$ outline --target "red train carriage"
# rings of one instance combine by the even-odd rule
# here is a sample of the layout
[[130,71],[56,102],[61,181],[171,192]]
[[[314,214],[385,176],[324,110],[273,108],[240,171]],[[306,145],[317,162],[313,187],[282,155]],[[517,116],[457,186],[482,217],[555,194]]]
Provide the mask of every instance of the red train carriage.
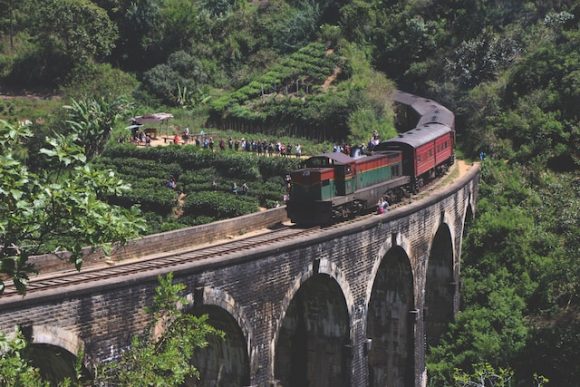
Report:
[[403,153],[403,174],[411,176],[411,189],[416,192],[426,181],[440,175],[445,172],[454,161],[454,131],[449,126],[436,123],[428,123],[426,124],[401,134],[397,137],[381,143],[376,147],[374,151],[379,153],[384,151],[401,150]]
[[402,152],[389,152],[372,156],[357,158],[352,158],[341,153],[327,153],[308,159],[305,163],[305,168],[292,172],[292,187],[287,207],[288,214],[291,220],[296,223],[330,223],[332,219],[349,217],[374,207],[379,198],[409,181],[408,177],[402,175]]

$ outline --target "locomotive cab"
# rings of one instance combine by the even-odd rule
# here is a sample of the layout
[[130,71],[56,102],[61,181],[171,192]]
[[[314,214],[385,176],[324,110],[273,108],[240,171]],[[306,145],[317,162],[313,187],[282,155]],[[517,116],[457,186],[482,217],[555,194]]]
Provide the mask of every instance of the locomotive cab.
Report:
[[292,172],[292,186],[287,208],[288,215],[293,222],[304,224],[319,224],[328,223],[339,218],[347,218],[373,208],[376,204],[378,198],[389,192],[395,187],[406,182],[409,178],[401,176],[401,168],[402,156],[400,151],[361,157],[356,159],[337,152],[324,154],[310,158],[304,163],[305,168]]

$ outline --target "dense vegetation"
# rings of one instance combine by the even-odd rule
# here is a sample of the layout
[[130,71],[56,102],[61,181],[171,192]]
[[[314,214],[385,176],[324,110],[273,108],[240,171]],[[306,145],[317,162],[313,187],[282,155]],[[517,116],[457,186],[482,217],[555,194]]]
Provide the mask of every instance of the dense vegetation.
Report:
[[[365,0],[315,1],[97,0],[0,0],[0,90],[57,92],[65,98],[88,96],[109,99],[125,93],[140,106],[166,104],[191,112],[192,117],[218,127],[278,134],[291,133],[318,139],[365,141],[375,128],[384,138],[392,133],[392,110],[387,96],[394,81],[399,88],[438,100],[457,113],[457,135],[462,152],[470,159],[485,151],[479,210],[463,249],[462,310],[440,346],[430,349],[428,367],[432,385],[452,384],[454,367],[470,372],[476,363],[486,362],[495,367],[512,367],[516,384],[530,385],[534,372],[547,376],[555,387],[577,385],[580,326],[578,303],[580,277],[579,180],[580,33],[578,28],[580,5],[575,1],[521,1],[447,0],[439,1]],[[172,159],[159,167],[160,173],[179,172],[184,191],[204,191],[208,183],[198,175],[223,174],[223,169],[208,164],[191,169]],[[0,116],[27,118],[32,107],[5,102],[0,105]],[[195,195],[187,200],[212,202],[212,195],[228,194],[224,191]],[[68,127],[58,115],[44,124],[52,129]],[[114,166],[114,153],[106,153],[100,164]],[[232,176],[225,174],[218,179],[228,185]],[[40,121],[38,133],[49,133]]]
[[33,269],[27,261],[30,256],[46,252],[70,251],[70,260],[79,270],[82,264],[83,248],[89,246],[108,250],[114,242],[122,243],[139,235],[145,226],[134,208],[124,209],[108,204],[103,198],[108,195],[120,195],[130,188],[112,174],[91,169],[86,162],[86,156],[81,146],[75,143],[77,137],[73,135],[48,138],[36,156],[45,165],[43,169],[35,171],[21,160],[22,143],[34,135],[28,127],[14,126],[0,119],[0,295],[4,290],[4,281],[12,281],[20,292],[25,293],[28,280],[28,276]]

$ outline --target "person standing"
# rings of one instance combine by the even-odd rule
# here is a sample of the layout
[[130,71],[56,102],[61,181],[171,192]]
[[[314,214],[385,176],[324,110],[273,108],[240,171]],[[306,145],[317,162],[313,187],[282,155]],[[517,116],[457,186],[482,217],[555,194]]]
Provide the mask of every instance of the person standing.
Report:
[[302,156],[302,149],[300,144],[297,144],[295,150],[296,157],[299,158]]

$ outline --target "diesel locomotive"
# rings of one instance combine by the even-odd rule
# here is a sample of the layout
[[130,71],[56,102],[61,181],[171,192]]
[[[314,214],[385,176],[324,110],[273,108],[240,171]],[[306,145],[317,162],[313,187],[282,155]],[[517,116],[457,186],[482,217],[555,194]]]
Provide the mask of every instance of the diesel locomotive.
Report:
[[350,156],[339,152],[327,153],[311,157],[304,162],[304,167],[291,173],[291,190],[286,205],[288,216],[292,222],[300,224],[327,224],[337,220],[352,217],[375,208],[379,199],[385,198],[391,203],[399,201],[403,196],[418,192],[425,183],[445,173],[454,162],[454,151],[455,137],[453,113],[434,101],[398,91],[394,95],[395,102],[411,109],[420,117],[412,130],[400,133],[397,137],[381,142],[368,154]]

